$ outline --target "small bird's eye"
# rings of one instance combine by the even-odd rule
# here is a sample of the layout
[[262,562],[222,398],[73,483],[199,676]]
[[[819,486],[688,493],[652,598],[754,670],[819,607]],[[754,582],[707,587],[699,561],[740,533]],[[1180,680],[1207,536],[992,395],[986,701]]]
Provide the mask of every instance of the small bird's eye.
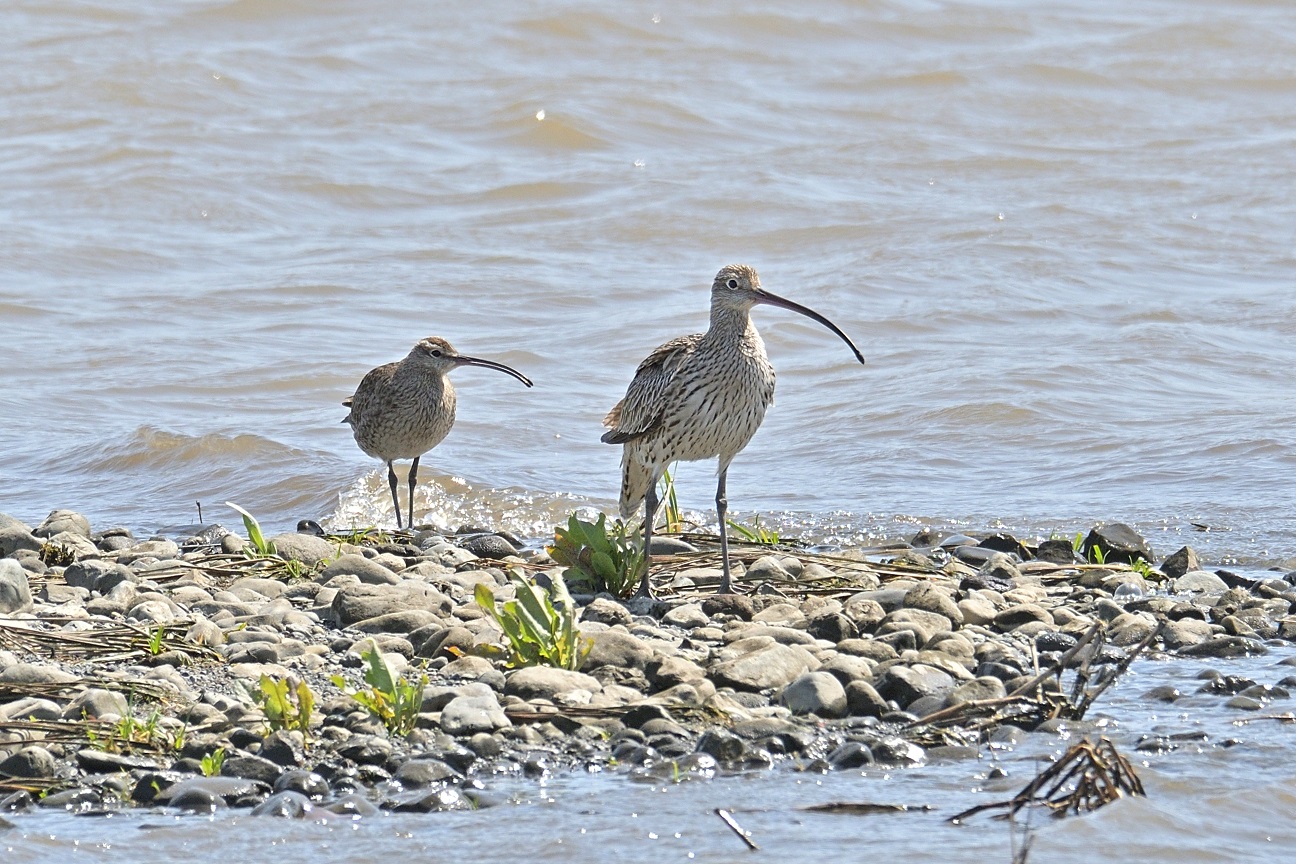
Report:
[[439,349],[432,349],[430,353],[434,357],[441,357],[443,352]]
[[727,282],[728,287],[731,289],[736,289],[740,286],[736,279],[730,278]]

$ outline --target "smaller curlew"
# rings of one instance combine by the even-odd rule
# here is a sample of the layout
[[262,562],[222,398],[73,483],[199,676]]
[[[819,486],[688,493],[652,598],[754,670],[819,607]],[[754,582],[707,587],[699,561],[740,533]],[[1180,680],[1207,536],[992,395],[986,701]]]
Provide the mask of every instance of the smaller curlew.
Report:
[[[751,440],[773,400],[775,374],[762,341],[748,314],[755,304],[769,304],[794,311],[818,321],[844,340],[862,365],[865,359],[844,332],[820,313],[764,290],[753,267],[730,264],[719,271],[712,284],[709,328],[706,333],[678,337],[659,346],[639,366],[624,398],[614,406],[603,421],[608,430],[600,439],[606,443],[623,445],[620,509],[622,519],[629,519],[645,501],[644,544],[646,562],[651,548],[652,527],[658,505],[656,488],[663,471],[675,461],[719,460],[716,502],[722,549],[722,578],[718,593],[731,593],[732,587],[726,521],[726,476],[730,462]],[[651,589],[647,565],[637,595],[650,597]]]
[[448,341],[438,337],[429,337],[418,342],[403,360],[376,367],[366,374],[353,396],[342,403],[351,410],[342,422],[351,424],[357,445],[368,455],[386,462],[398,529],[402,528],[397,476],[392,462],[399,459],[412,459],[408,479],[409,495],[408,524],[413,527],[414,492],[420,457],[443,440],[454,424],[456,405],[456,393],[447,376],[452,369],[465,365],[481,366],[506,372],[531,388],[531,380],[505,364],[459,354]]

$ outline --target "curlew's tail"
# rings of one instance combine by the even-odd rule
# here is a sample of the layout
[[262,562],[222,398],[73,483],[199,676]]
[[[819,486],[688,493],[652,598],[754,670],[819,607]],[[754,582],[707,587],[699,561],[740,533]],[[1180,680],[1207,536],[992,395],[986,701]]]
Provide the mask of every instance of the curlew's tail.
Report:
[[627,447],[623,453],[622,466],[622,481],[620,497],[620,514],[622,519],[628,521],[642,508],[645,496],[656,480],[653,469],[634,458],[631,453],[631,448]]

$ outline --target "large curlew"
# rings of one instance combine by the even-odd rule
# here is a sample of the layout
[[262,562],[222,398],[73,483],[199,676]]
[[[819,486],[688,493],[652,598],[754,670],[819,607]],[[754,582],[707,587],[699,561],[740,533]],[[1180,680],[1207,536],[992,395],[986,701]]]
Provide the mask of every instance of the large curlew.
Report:
[[[711,289],[710,323],[706,333],[678,337],[659,346],[638,367],[625,396],[606,416],[603,442],[623,445],[620,513],[627,520],[645,502],[644,541],[645,559],[651,547],[652,525],[659,502],[656,489],[663,471],[675,461],[719,460],[716,504],[722,547],[722,577],[719,593],[731,593],[732,587],[726,521],[726,475],[731,461],[752,439],[773,399],[776,375],[749,313],[754,305],[767,304],[795,311],[818,321],[844,340],[862,364],[865,359],[844,332],[820,313],[761,289],[757,271],[746,265],[728,265],[717,273]],[[637,594],[649,597],[651,590],[647,565]]]

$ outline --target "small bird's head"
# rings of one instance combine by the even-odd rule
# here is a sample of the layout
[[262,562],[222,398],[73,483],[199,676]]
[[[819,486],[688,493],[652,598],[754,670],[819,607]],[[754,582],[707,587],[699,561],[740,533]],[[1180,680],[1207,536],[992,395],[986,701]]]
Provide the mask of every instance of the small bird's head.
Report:
[[738,311],[747,311],[761,301],[762,292],[758,275],[752,267],[742,264],[732,264],[724,267],[717,273],[712,286],[712,304]]
[[407,357],[417,364],[428,367],[442,374],[447,372],[459,364],[460,355],[448,341],[439,337],[428,337],[418,342]]
[[533,386],[531,380],[513,368],[501,363],[460,354],[447,340],[439,337],[428,337],[416,344],[406,359],[428,368],[442,375],[459,366],[472,365],[495,369],[506,373],[518,379],[528,387]]

